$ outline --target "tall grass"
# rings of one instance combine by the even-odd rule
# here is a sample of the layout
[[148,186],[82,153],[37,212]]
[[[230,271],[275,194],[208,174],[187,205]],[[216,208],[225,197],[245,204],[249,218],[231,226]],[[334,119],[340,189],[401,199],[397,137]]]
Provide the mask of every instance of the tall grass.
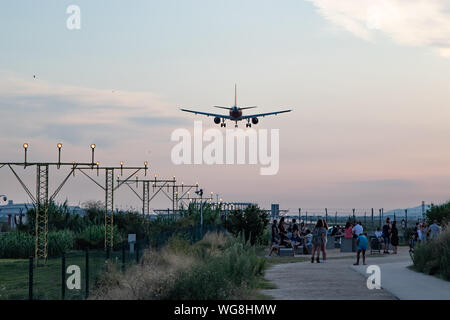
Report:
[[418,271],[433,275],[438,275],[444,279],[450,281],[450,225],[447,225],[446,229],[436,238],[430,241],[425,244],[421,244],[416,247],[413,260],[414,268]]
[[249,289],[255,287],[259,276],[263,274],[265,267],[265,259],[257,257],[253,247],[245,243],[242,237],[237,238],[218,233],[209,233],[199,242],[191,246],[187,241],[177,237],[171,239],[165,248],[158,252],[149,250],[146,251],[140,265],[130,268],[124,275],[116,270],[112,270],[102,278],[93,296],[94,299],[191,299],[195,300],[228,299],[244,299]]
[[[104,224],[100,225],[91,225],[86,227],[79,233],[76,236],[75,243],[76,241],[76,249],[84,249],[88,248],[93,249],[97,249],[104,248],[105,234],[105,228]],[[123,238],[118,229],[117,226],[114,226],[113,235],[114,245],[117,245],[123,242]]]
[[[35,245],[35,237],[25,232],[15,231],[0,236],[0,258],[27,258],[34,255]],[[65,230],[60,231],[53,231],[48,233],[48,253],[50,257],[59,255],[63,252],[67,252],[68,250],[72,249],[74,241],[74,235],[71,231]]]

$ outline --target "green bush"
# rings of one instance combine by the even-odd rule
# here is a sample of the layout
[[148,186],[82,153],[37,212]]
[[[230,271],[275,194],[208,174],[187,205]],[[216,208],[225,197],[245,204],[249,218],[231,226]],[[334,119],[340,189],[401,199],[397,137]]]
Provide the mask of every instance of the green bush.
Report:
[[48,237],[48,253],[49,257],[60,256],[63,252],[67,252],[73,249],[75,238],[74,233],[68,230],[61,230],[59,231],[55,231],[49,232]]
[[[217,300],[234,298],[240,296],[245,290],[254,286],[256,278],[264,273],[265,265],[265,260],[256,255],[254,247],[244,243],[243,239],[231,241],[228,247],[219,255],[208,255],[202,254],[201,263],[195,265],[191,268],[187,270],[183,270],[179,273],[167,298],[169,299],[198,300]],[[205,245],[198,252],[206,252]],[[202,246],[201,242],[196,246]]]
[[426,215],[428,224],[432,224],[434,220],[435,220],[442,225],[447,225],[450,221],[450,202],[449,202],[442,205],[437,206],[433,206],[427,211]]
[[444,280],[450,280],[450,229],[448,225],[446,230],[440,234],[437,238],[433,239],[425,244],[419,244],[415,250],[413,260],[414,266],[417,271],[423,272],[432,275],[436,274],[441,276]]

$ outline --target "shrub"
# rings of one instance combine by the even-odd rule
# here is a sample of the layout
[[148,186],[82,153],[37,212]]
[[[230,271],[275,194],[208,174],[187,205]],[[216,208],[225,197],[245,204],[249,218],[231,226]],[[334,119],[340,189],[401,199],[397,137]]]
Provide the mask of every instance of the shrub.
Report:
[[263,274],[265,267],[265,259],[258,257],[253,246],[245,243],[243,236],[236,238],[227,236],[222,233],[209,233],[199,242],[187,248],[187,241],[179,237],[173,237],[161,251],[146,250],[140,264],[130,269],[124,274],[114,271],[103,276],[92,297],[96,299],[192,299],[198,300],[223,299],[235,299],[245,297],[246,290],[255,286],[257,277]]
[[415,249],[413,261],[415,269],[422,272],[432,275],[437,274],[446,280],[450,280],[450,229],[449,226],[436,238],[429,241],[425,244],[419,244]]
[[254,248],[239,241],[233,241],[229,247],[223,251],[221,255],[215,256],[210,255],[199,264],[196,265],[188,270],[184,270],[179,273],[172,289],[167,298],[179,300],[217,300],[235,298],[239,297],[246,289],[253,286],[257,276],[262,275],[265,265],[265,260],[258,257],[255,252]]
[[258,243],[264,244],[265,240],[264,235],[265,230],[269,222],[268,213],[262,210],[258,206],[252,205],[243,210],[235,210],[230,213],[227,221],[224,222],[224,226],[228,229],[227,230],[236,236],[243,233],[245,237],[245,241],[250,241],[251,244],[254,245]]
[[445,203],[445,204],[437,206],[433,206],[427,211],[426,215],[428,224],[432,224],[434,220],[437,220],[441,225],[445,225],[449,223],[450,221],[450,202]]
[[[76,235],[75,242],[75,247],[78,249],[85,249],[89,247],[91,249],[99,249],[104,248],[105,236],[105,227],[102,223],[102,225],[91,225],[85,228],[79,233]],[[114,226],[113,237],[114,245],[120,245],[123,241],[123,237],[118,230],[117,226]]]
[[48,256],[52,257],[61,255],[63,252],[67,252],[73,249],[75,237],[72,231],[66,230],[62,230],[60,231],[55,231],[49,232],[48,237]]

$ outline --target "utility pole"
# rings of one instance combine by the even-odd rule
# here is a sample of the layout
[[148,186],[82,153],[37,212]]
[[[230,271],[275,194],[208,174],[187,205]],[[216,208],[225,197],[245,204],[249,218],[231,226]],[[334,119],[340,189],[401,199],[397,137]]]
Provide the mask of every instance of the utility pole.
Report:
[[[78,166],[88,166],[93,169],[94,164],[94,154],[95,144],[91,144],[92,154],[92,163],[87,163],[75,162],[67,163],[61,162],[61,157],[62,143],[57,143],[58,154],[58,158],[57,162],[28,162],[28,155],[29,143],[23,143],[24,155],[24,162],[10,162],[0,163],[0,168],[7,166],[14,175],[35,206],[36,210],[35,219],[35,259],[37,266],[40,260],[47,261],[48,253],[48,208],[58,194],[69,179],[74,173]],[[35,194],[32,193],[13,167],[21,167],[25,168],[36,166],[36,187]],[[53,166],[59,169],[62,167],[69,167],[70,171],[68,174],[58,186],[53,193],[49,193],[49,169]]]

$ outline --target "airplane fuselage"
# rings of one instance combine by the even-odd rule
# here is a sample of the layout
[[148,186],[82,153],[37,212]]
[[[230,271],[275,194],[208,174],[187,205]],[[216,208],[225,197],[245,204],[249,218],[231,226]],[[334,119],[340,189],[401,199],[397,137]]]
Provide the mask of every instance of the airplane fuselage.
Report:
[[240,109],[236,106],[235,106],[230,109],[230,117],[233,119],[238,119],[242,117],[242,110]]

